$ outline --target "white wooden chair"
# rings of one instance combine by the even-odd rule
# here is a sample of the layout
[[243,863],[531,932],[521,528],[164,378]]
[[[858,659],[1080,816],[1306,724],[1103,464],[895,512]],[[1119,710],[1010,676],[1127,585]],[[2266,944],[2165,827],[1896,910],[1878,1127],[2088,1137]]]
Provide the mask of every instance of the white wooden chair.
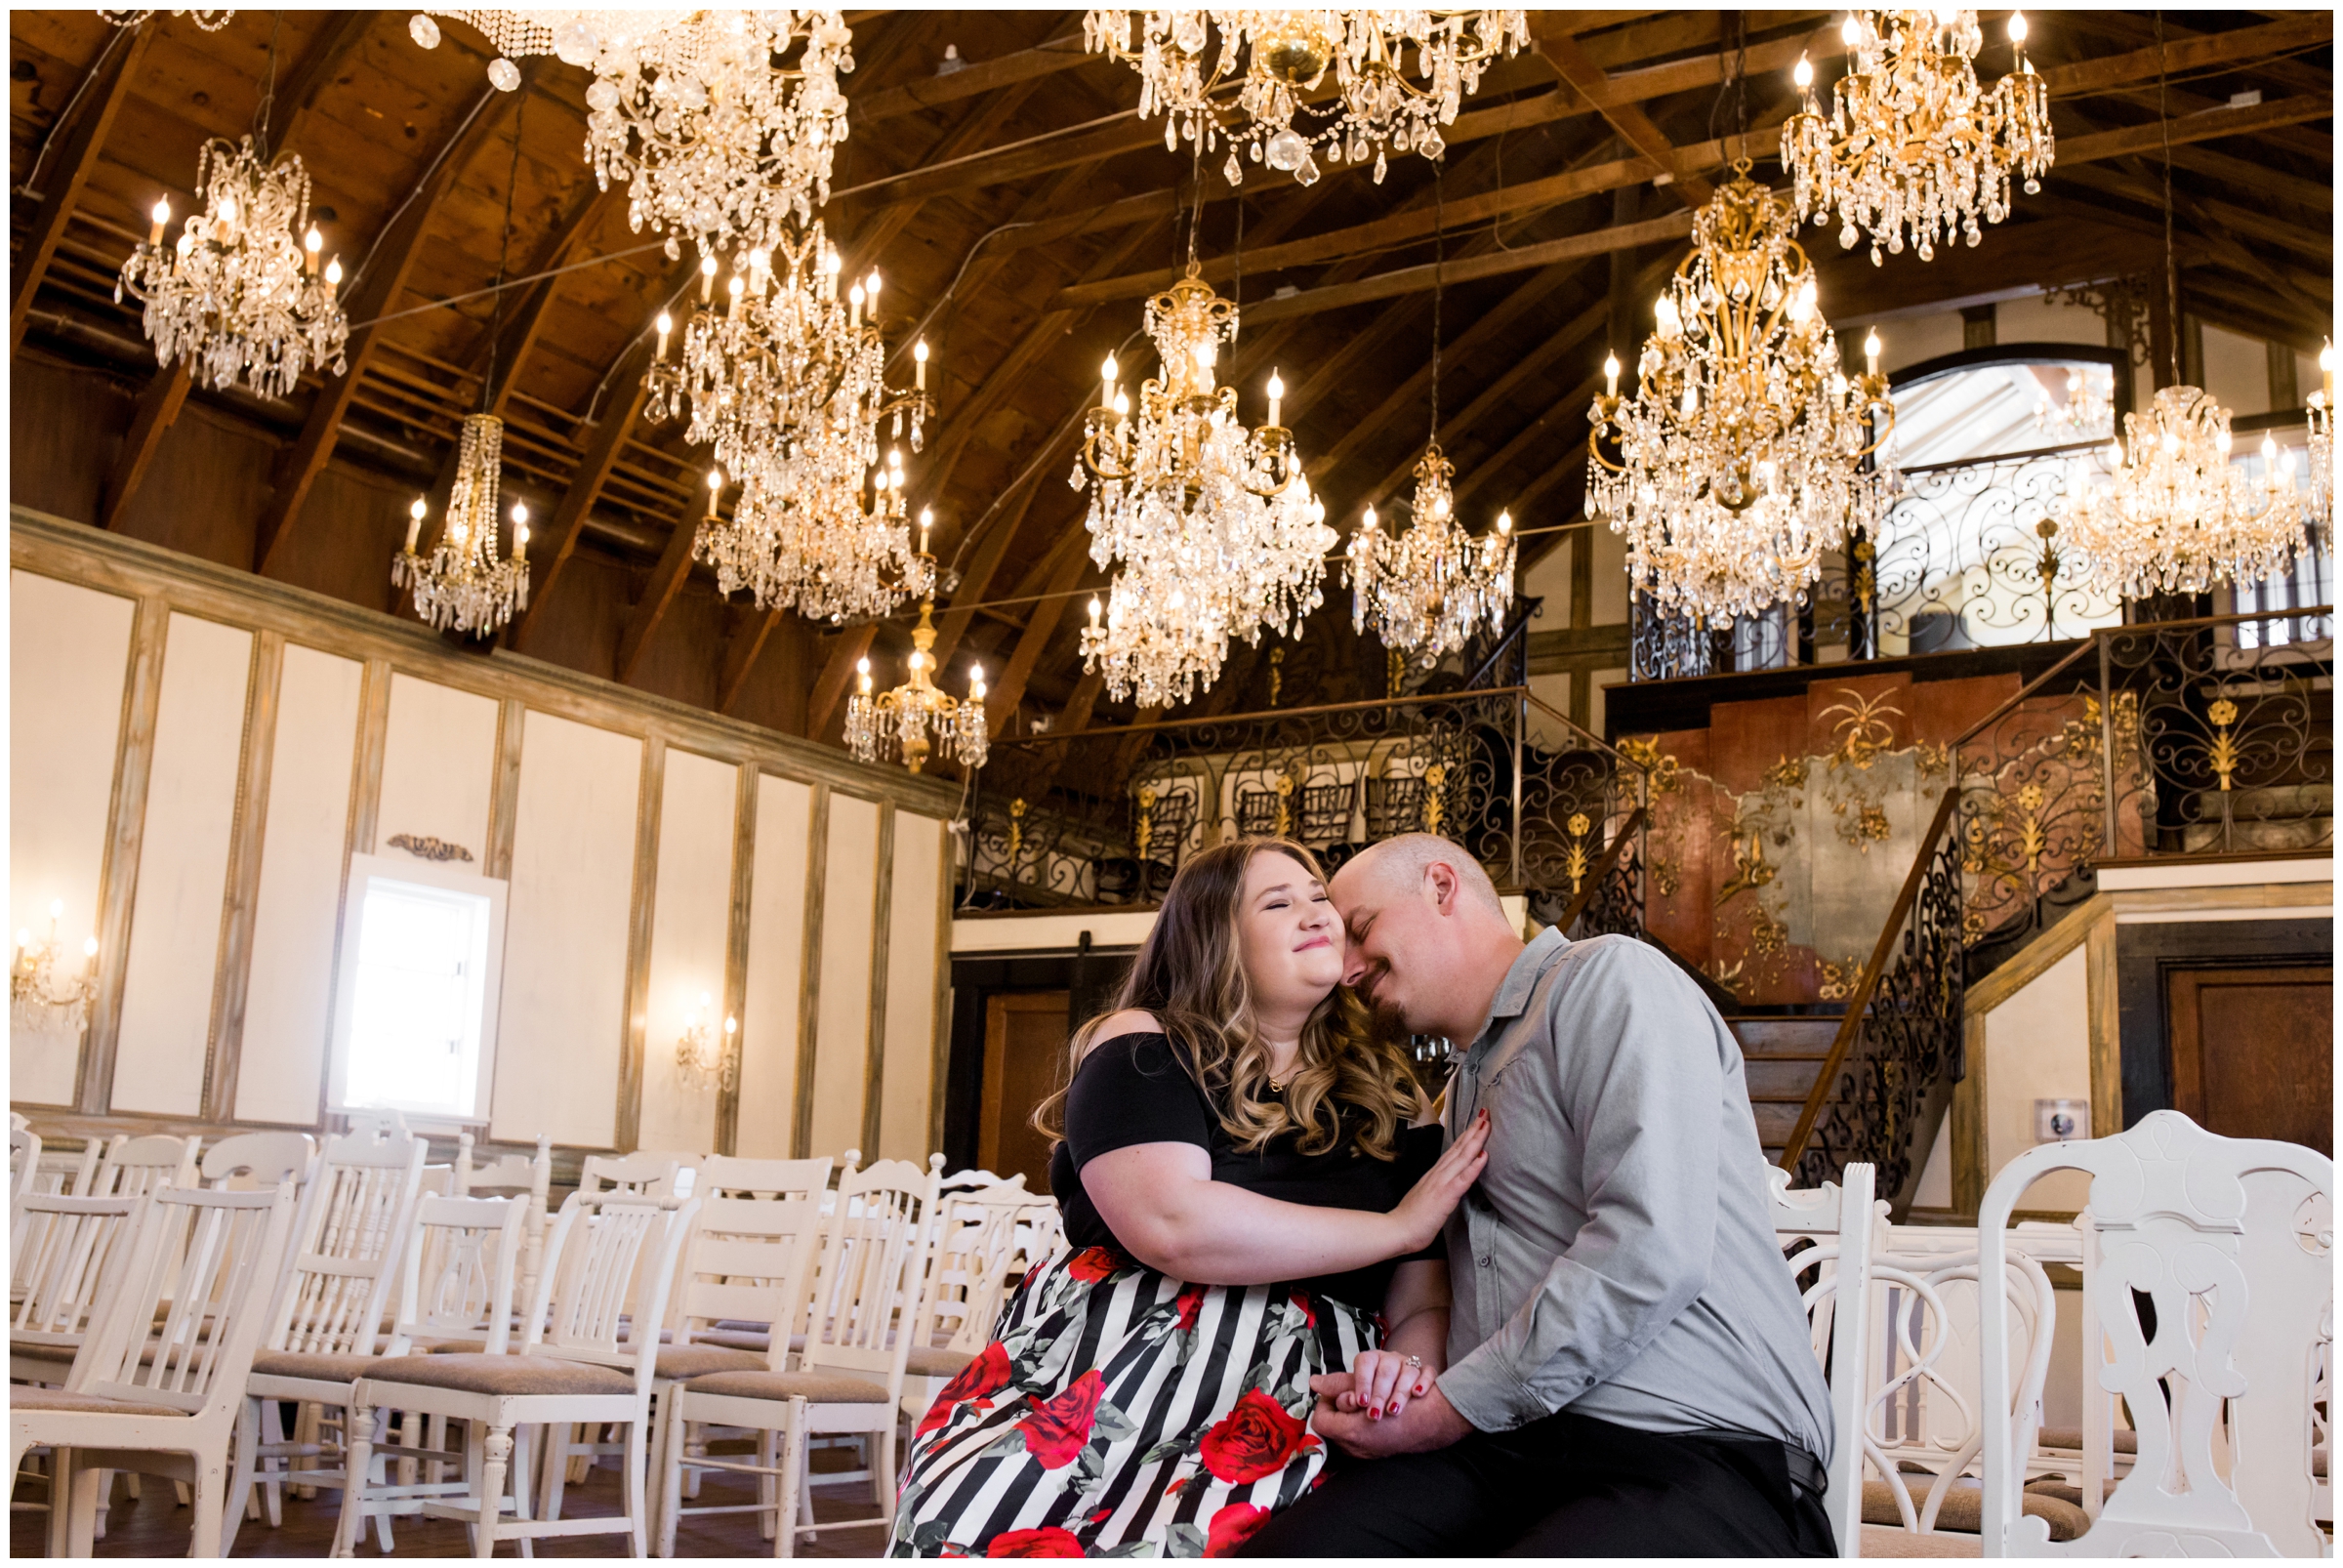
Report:
[[469,1133],[459,1135],[452,1194],[461,1197],[524,1196],[527,1200],[523,1224],[523,1251],[517,1262],[515,1300],[524,1304],[533,1300],[541,1269],[546,1230],[551,1217],[550,1193],[552,1164],[548,1135],[538,1135],[533,1156],[511,1151],[483,1164],[476,1159],[473,1137]]
[[884,1160],[842,1176],[834,1195],[810,1298],[805,1343],[796,1370],[788,1370],[781,1322],[776,1319],[765,1371],[721,1373],[694,1379],[670,1393],[670,1488],[684,1457],[680,1435],[685,1423],[701,1423],[779,1435],[780,1454],[757,1461],[693,1459],[692,1467],[774,1477],[775,1556],[793,1556],[798,1536],[813,1532],[807,1488],[809,1438],[853,1435],[871,1446],[869,1470],[848,1476],[825,1475],[824,1481],[872,1480],[878,1511],[870,1517],[821,1523],[823,1531],[890,1524],[895,1497],[894,1436],[907,1358],[918,1319],[942,1161],[935,1155],[925,1170],[907,1162]]
[[1052,1199],[1027,1192],[1021,1177],[990,1187],[941,1196],[937,1237],[900,1402],[904,1416],[913,1421],[924,1415],[943,1386],[986,1347],[1011,1280],[1041,1264],[1054,1249],[1060,1230],[1060,1215]]
[[[2050,1171],[2080,1170],[2092,1176],[2088,1211],[2096,1242],[2084,1252],[2084,1391],[2122,1397],[2136,1432],[2137,1458],[2079,1539],[2052,1544],[2042,1523],[2018,1511],[2036,1412],[1987,1424],[1983,1446],[1984,1550],[1990,1555],[2320,1555],[2331,1549],[2317,1522],[2315,1384],[2332,1334],[2332,1161],[2298,1144],[2215,1136],[2176,1111],[2158,1110],[2113,1137],[2039,1145],[2018,1156],[1990,1183],[1979,1212],[1980,1265],[1989,1277],[2005,1265],[2008,1217],[2027,1188]],[[1981,1333],[1984,1408],[2007,1409],[2013,1359],[2010,1315],[2001,1301],[1988,1302]]]
[[[428,1140],[377,1120],[326,1140],[301,1203],[292,1259],[272,1303],[270,1325],[248,1381],[224,1554],[230,1554],[253,1484],[263,1483],[268,1525],[280,1526],[284,1462],[329,1457],[322,1413],[347,1414],[355,1380],[374,1364],[400,1250],[406,1244],[428,1148]],[[304,1466],[297,1473],[302,1489],[346,1487],[342,1470]],[[301,1407],[291,1442],[281,1430],[281,1400]]]
[[583,1159],[577,1191],[591,1197],[613,1193],[657,1197],[674,1196],[679,1165],[676,1157],[639,1150],[624,1155],[589,1155]]
[[32,1191],[87,1196],[94,1182],[96,1168],[103,1154],[103,1144],[93,1137],[78,1150],[45,1146],[39,1158]]
[[[406,1410],[467,1421],[467,1495],[462,1499],[424,1499],[419,1510],[428,1516],[460,1519],[473,1526],[475,1554],[492,1555],[497,1542],[615,1533],[629,1534],[633,1555],[644,1555],[648,1546],[645,1499],[648,1421],[660,1320],[676,1261],[696,1213],[696,1202],[577,1192],[566,1200],[549,1238],[546,1276],[529,1310],[518,1354],[456,1353],[389,1358],[358,1383],[350,1416],[349,1474],[368,1475],[375,1409]],[[555,1424],[622,1424],[626,1429],[621,1516],[561,1518],[558,1491],[563,1466],[547,1458],[542,1517],[528,1516],[526,1453],[514,1466],[514,1428]],[[621,1321],[625,1287],[641,1261],[644,1300],[630,1336]],[[343,1508],[333,1552],[349,1556],[365,1507]],[[514,1518],[505,1518],[503,1499],[509,1475],[514,1481]]]
[[22,1228],[21,1220],[22,1201],[34,1191],[42,1155],[42,1140],[25,1126],[16,1125],[12,1122],[9,1136],[9,1178],[12,1288],[13,1295],[18,1239]]
[[200,1175],[205,1186],[232,1190],[247,1190],[270,1186],[285,1178],[294,1181],[298,1191],[307,1187],[317,1154],[316,1141],[307,1134],[292,1132],[256,1132],[230,1135],[203,1153]]
[[1874,1166],[1855,1162],[1845,1168],[1841,1180],[1811,1191],[1788,1188],[1788,1173],[1769,1167],[1777,1235],[1790,1238],[1785,1260],[1796,1278],[1813,1268],[1818,1278],[1803,1291],[1815,1349],[1829,1376],[1834,1443],[1828,1473],[1825,1506],[1842,1558],[1861,1554],[1863,1448],[1849,1436],[1860,1430],[1865,1405],[1864,1361],[1869,1329],[1871,1262],[1883,1217],[1873,1199]]
[[58,1474],[52,1493],[67,1505],[51,1510],[51,1547],[55,1554],[90,1555],[103,1475],[115,1469],[172,1477],[192,1491],[192,1555],[210,1555],[220,1542],[232,1426],[290,1236],[295,1200],[289,1183],[267,1191],[226,1192],[170,1185],[147,1196],[129,1247],[116,1251],[123,1266],[101,1289],[103,1307],[62,1389],[11,1388],[10,1474],[32,1445],[56,1450]]
[[78,1197],[62,1194],[29,1194],[19,1217],[19,1232],[25,1237],[13,1277],[21,1292],[11,1307],[11,1378],[15,1381],[62,1385],[101,1307],[101,1285],[120,1247],[131,1237],[143,1197]]
[[[439,1342],[477,1342],[486,1355],[505,1355],[509,1349],[518,1259],[524,1255],[527,1197],[472,1198],[429,1195],[419,1198],[409,1239],[400,1256],[398,1306],[382,1362],[414,1354]],[[452,1455],[445,1450],[445,1417],[431,1418],[431,1441],[416,1441],[426,1417],[411,1414],[404,1441],[390,1442],[383,1431],[385,1412],[369,1437],[369,1478],[356,1495],[346,1489],[344,1506],[358,1513],[357,1530],[372,1517],[384,1551],[390,1551],[389,1518],[421,1513],[426,1499],[468,1497],[471,1483],[443,1479]],[[399,1480],[389,1481],[388,1465],[399,1465]]]
[[182,1186],[197,1185],[201,1138],[194,1136],[178,1137],[165,1135],[135,1136],[125,1134],[110,1138],[103,1153],[89,1191],[100,1196],[138,1196],[165,1183]]

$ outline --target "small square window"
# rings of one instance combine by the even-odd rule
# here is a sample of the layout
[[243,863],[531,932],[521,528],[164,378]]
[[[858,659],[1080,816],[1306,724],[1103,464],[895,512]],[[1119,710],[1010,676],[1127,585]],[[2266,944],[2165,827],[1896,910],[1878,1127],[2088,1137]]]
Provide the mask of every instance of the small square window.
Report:
[[489,1119],[507,883],[423,862],[353,854],[348,883],[328,1095],[330,1108],[339,1112],[394,1110],[417,1122],[478,1125]]

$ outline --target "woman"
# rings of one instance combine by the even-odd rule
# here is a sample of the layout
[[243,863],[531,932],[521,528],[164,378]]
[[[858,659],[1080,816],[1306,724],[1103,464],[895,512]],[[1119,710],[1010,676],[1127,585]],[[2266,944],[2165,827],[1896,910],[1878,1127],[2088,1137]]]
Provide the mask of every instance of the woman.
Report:
[[1311,851],[1285,840],[1248,840],[1204,850],[1177,874],[1114,1010],[1074,1036],[1068,1083],[1035,1117],[1056,1139],[1049,1178],[1063,1208],[1069,1247],[1023,1281],[983,1354],[949,1384],[917,1427],[892,1532],[892,1555],[1225,1554],[1312,1485],[1327,1456],[1308,1426],[1311,1377],[1350,1367],[1388,1414],[1440,1371],[1450,1295],[1439,1228],[1482,1167],[1486,1129],[1477,1125],[1443,1154],[1423,1101],[1403,1052],[1369,1035],[1364,1008],[1339,986],[1345,938]]

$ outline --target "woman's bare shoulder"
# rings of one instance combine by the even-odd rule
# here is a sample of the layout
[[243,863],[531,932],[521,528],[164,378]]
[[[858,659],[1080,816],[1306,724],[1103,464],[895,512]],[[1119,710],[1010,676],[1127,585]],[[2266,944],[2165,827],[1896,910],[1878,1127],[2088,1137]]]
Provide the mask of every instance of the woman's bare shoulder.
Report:
[[1137,1009],[1126,1009],[1113,1013],[1099,1020],[1089,1028],[1082,1046],[1083,1054],[1087,1055],[1090,1050],[1107,1041],[1131,1034],[1161,1034],[1163,1030],[1159,1019],[1152,1012]]

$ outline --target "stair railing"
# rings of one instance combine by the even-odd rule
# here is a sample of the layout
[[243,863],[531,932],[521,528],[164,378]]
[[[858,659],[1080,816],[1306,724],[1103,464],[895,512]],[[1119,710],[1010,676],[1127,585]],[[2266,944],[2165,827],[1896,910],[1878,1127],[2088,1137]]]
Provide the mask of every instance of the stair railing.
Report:
[[1964,1074],[1962,1024],[1964,970],[1960,840],[1952,830],[1960,797],[1957,787],[1945,792],[1858,983],[1779,1163],[1800,1187],[1816,1188],[1855,1161],[1878,1166],[1878,1191],[1904,1212],[1916,1182],[1915,1135],[1937,1123],[1951,1089]]
[[1647,820],[1647,808],[1638,805],[1613,836],[1603,853],[1587,874],[1554,925],[1568,935],[1591,910],[1592,918],[1586,935],[1621,933],[1642,936],[1643,927],[1638,869],[1634,859]]

